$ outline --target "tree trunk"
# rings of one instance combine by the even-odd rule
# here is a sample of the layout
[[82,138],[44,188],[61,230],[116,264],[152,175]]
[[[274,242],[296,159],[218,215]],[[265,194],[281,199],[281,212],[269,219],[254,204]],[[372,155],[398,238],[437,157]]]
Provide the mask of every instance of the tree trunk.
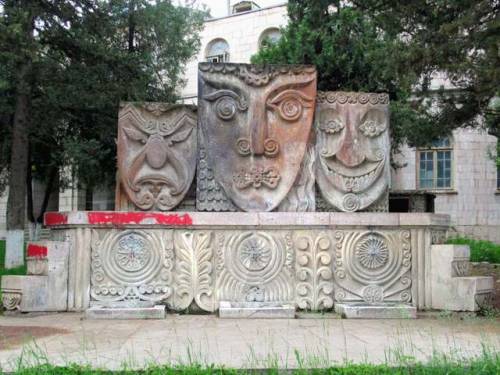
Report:
[[[29,140],[28,136],[30,119],[31,95],[32,85],[31,81],[32,61],[30,53],[19,51],[20,62],[16,79],[16,98],[12,134],[8,203],[7,208],[7,238],[5,260],[5,268],[13,268],[24,264],[24,247],[23,242],[26,211],[26,189],[27,171],[29,163]],[[23,35],[28,46],[33,36],[33,15],[30,8],[26,10],[30,13],[23,21]]]

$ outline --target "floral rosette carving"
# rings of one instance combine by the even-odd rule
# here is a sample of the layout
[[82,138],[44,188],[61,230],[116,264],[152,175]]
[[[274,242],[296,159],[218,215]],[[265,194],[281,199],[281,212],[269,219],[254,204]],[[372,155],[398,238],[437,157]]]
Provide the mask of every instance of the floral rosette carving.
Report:
[[396,302],[411,302],[411,256],[411,247],[410,234],[408,230],[394,231],[339,231],[335,232],[335,269],[334,276],[335,288],[344,291],[340,299],[336,296],[337,302],[352,302],[363,301],[369,303]]
[[145,301],[160,302],[165,301],[171,294],[172,283],[171,279],[173,252],[172,247],[171,230],[162,234],[156,231],[127,230],[118,232],[112,231],[105,234],[103,240],[99,239],[99,233],[96,229],[92,231],[91,259],[91,300],[103,303],[114,303],[122,301]]

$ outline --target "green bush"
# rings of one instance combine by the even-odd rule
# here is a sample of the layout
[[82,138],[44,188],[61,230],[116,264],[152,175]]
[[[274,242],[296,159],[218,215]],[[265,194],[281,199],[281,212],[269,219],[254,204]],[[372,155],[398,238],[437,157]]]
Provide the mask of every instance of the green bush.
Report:
[[473,262],[481,262],[500,263],[500,244],[496,244],[489,241],[480,240],[476,240],[468,238],[462,237],[455,237],[457,238],[452,238],[447,241],[448,244],[461,244],[470,246],[471,254],[470,260]]

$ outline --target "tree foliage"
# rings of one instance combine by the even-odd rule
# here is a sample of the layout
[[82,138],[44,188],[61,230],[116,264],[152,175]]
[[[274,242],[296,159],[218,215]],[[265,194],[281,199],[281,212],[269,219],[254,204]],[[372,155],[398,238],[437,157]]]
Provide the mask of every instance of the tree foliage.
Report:
[[[303,63],[316,65],[318,70],[318,90],[347,90],[377,92],[388,92],[391,99],[391,128],[394,148],[406,141],[413,146],[424,146],[437,137],[448,135],[454,128],[472,125],[486,126],[492,134],[499,135],[500,112],[490,104],[500,91],[500,0],[424,0],[403,2],[396,0],[360,0],[344,1],[320,0],[316,1],[290,0],[288,4],[289,23],[282,31],[282,37],[278,43],[264,47],[251,60],[256,63]],[[433,79],[445,77],[446,89],[432,86]]]
[[[19,173],[47,182],[63,166],[73,166],[81,183],[92,186],[115,182],[115,145],[117,113],[119,101],[175,101],[178,88],[183,84],[183,68],[199,47],[199,34],[205,13],[193,8],[176,6],[169,0],[108,0],[104,1],[76,0],[71,1],[41,0],[34,1],[2,0],[0,10],[0,169],[0,185],[8,182],[5,171],[16,172],[16,166],[8,165],[17,93],[21,84],[16,74],[19,66],[29,60],[33,63],[26,83],[30,86],[30,116],[27,148],[29,155],[29,169]],[[33,17],[31,37],[27,38],[22,32],[30,13]]]

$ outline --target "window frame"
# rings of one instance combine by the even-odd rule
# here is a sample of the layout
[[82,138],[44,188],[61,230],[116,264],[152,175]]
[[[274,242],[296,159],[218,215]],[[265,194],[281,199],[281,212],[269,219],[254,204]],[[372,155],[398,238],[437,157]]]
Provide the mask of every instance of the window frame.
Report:
[[[416,184],[417,190],[423,190],[435,192],[442,192],[453,191],[455,186],[455,177],[454,145],[451,137],[445,137],[447,138],[436,140],[436,142],[444,140],[448,140],[448,144],[444,146],[440,145],[432,145],[429,147],[416,148],[416,161],[415,165],[416,175]],[[438,157],[437,159],[438,152],[442,152],[445,151],[450,151],[450,185],[445,187],[437,187],[438,175]],[[424,152],[432,152],[432,164],[433,168],[432,187],[421,187],[421,180],[420,169],[421,155]]]

